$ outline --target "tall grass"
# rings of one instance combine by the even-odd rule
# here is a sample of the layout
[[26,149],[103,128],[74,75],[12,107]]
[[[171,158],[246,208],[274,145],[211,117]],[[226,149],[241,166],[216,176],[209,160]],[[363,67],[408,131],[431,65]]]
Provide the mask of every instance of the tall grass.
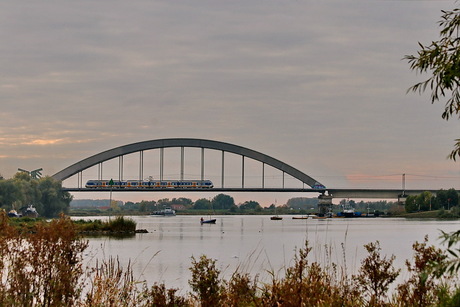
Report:
[[[78,236],[78,227],[66,216],[48,223],[40,222],[30,231],[21,231],[10,225],[5,214],[0,214],[0,306],[188,306],[374,306],[459,306],[460,296],[458,285],[453,277],[434,274],[432,263],[441,264],[446,260],[446,255],[440,250],[427,244],[427,240],[413,245],[414,257],[406,262],[409,277],[399,285],[392,285],[401,271],[393,266],[394,256],[382,257],[379,241],[364,245],[367,255],[362,261],[356,274],[348,275],[345,268],[330,261],[325,265],[309,260],[312,249],[308,242],[296,252],[292,265],[286,268],[284,277],[277,277],[273,271],[268,281],[260,281],[257,275],[253,276],[237,269],[228,280],[223,279],[214,259],[203,256],[191,259],[191,277],[189,281],[191,292],[184,295],[178,295],[178,289],[167,288],[165,284],[159,283],[150,286],[134,279],[130,264],[125,268],[121,267],[117,259],[109,259],[89,268],[82,267],[82,255],[88,244]],[[390,286],[394,289],[391,293]]]
[[4,213],[0,215],[0,306],[71,306],[79,302],[82,286],[80,279],[84,272],[82,265],[82,252],[87,248],[87,243],[76,239],[76,230],[69,218],[62,218],[49,223],[43,222],[35,224],[33,231],[29,232],[22,232],[9,224],[8,217]]
[[130,218],[126,218],[122,216],[118,216],[114,218],[107,221],[95,220],[84,220],[82,219],[74,221],[78,230],[83,233],[102,232],[109,232],[114,234],[119,233],[134,233],[136,230],[136,222]]

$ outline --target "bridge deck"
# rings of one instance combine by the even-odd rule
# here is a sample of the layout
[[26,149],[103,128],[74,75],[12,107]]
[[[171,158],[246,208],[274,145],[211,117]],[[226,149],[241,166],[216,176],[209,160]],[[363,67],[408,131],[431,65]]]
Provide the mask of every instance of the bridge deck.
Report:
[[73,192],[142,192],[209,192],[213,193],[218,192],[276,192],[299,193],[325,193],[330,195],[334,198],[368,198],[391,199],[397,199],[403,195],[418,195],[425,191],[428,191],[434,194],[439,190],[411,190],[391,189],[329,189],[295,188],[227,188],[197,189],[189,188],[185,189],[171,188],[154,189],[130,188],[99,188],[95,189],[81,188],[63,188],[64,191]]

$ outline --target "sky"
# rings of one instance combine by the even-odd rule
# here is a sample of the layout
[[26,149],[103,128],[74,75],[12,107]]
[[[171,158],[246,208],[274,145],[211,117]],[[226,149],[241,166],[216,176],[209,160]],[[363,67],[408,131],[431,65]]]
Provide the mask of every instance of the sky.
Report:
[[[450,10],[459,5],[454,1],[396,1],[377,0],[275,1],[269,0],[201,1],[8,1],[0,1],[0,174],[9,179],[21,168],[28,170],[43,168],[42,175],[52,175],[78,161],[111,148],[142,141],[167,138],[195,138],[222,141],[259,151],[295,167],[329,187],[338,188],[400,188],[405,173],[407,189],[460,188],[460,163],[446,159],[460,133],[460,121],[455,118],[445,122],[441,117],[445,102],[431,104],[429,94],[406,93],[410,86],[429,77],[412,72],[403,56],[417,53],[419,41],[426,45],[439,37],[441,10]],[[303,195],[269,194],[259,195],[234,195],[237,202],[252,199],[269,203]],[[121,200],[158,199],[159,194],[115,195]],[[74,198],[85,198],[89,196],[76,193]]]

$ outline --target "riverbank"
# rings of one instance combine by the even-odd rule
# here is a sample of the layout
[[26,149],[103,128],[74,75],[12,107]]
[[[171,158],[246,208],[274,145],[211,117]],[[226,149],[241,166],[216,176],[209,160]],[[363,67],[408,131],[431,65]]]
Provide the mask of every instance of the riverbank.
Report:
[[406,213],[398,215],[397,217],[402,217],[412,219],[412,218],[419,219],[458,219],[460,218],[456,212],[452,212],[452,210],[444,210],[443,209],[439,210],[425,211],[410,213]]

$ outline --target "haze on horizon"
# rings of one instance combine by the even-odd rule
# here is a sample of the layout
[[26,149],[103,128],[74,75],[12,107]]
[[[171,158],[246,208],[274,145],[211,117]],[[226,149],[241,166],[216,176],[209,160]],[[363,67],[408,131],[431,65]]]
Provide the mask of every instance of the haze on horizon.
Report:
[[[20,168],[29,170],[43,168],[43,175],[51,175],[76,162],[105,150],[140,141],[167,138],[200,138],[226,142],[250,148],[278,159],[335,188],[400,188],[402,174],[406,174],[406,189],[460,188],[460,163],[446,159],[460,133],[460,120],[454,119],[447,122],[441,119],[443,103],[430,104],[428,93],[421,95],[406,92],[410,86],[426,77],[416,75],[402,58],[418,51],[418,42],[426,44],[438,38],[441,11],[456,8],[456,1],[403,1],[365,0],[291,1],[173,1],[114,1],[42,2],[8,0],[0,3],[1,68],[0,85],[0,174],[9,179]],[[238,195],[235,200],[259,197],[267,203],[302,195]],[[149,198],[158,199],[161,195],[153,194]],[[194,199],[201,196],[194,194],[187,197]]]

